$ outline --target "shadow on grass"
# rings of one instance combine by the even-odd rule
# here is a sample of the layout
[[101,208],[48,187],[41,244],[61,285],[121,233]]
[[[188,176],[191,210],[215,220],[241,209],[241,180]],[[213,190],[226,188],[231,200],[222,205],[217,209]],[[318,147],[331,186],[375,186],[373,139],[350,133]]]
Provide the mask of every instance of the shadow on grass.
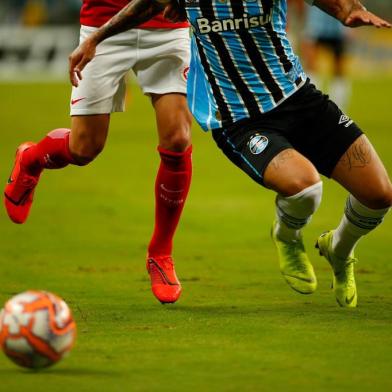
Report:
[[391,311],[386,311],[385,307],[381,302],[377,308],[371,301],[370,305],[364,301],[363,305],[356,308],[342,308],[334,304],[319,304],[316,302],[306,302],[298,303],[298,302],[261,305],[229,305],[225,304],[219,305],[187,305],[165,306],[166,310],[170,312],[182,313],[191,315],[223,317],[239,316],[252,317],[263,317],[264,320],[278,318],[283,316],[295,318],[300,317],[303,319],[315,320],[328,322],[332,320],[338,321],[340,320],[344,321],[348,319],[353,320],[361,320],[366,318],[366,320],[381,321],[391,318]]
[[17,376],[32,376],[36,377],[41,375],[46,377],[50,376],[57,377],[55,376],[78,377],[118,377],[122,374],[118,371],[104,370],[100,370],[84,368],[80,367],[76,368],[51,368],[40,370],[33,370],[15,367],[10,369],[0,369],[0,379],[4,376],[10,375]]

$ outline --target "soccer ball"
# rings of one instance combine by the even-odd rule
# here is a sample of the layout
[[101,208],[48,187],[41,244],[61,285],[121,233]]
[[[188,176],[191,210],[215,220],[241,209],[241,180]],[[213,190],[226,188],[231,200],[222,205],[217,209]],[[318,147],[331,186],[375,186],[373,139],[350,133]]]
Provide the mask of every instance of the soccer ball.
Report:
[[76,334],[76,326],[69,308],[63,300],[51,293],[40,291],[26,291],[11,298],[0,312],[0,345],[7,356],[14,362],[20,366],[37,369],[50,366],[62,359],[72,348]]

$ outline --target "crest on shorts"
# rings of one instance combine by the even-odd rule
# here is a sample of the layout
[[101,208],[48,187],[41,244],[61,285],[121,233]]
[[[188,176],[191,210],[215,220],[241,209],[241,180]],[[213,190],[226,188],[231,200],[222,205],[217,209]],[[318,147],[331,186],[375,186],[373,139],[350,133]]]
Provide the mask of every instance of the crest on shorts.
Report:
[[253,135],[252,136],[248,142],[248,146],[252,154],[257,155],[264,151],[268,144],[268,138],[257,133]]

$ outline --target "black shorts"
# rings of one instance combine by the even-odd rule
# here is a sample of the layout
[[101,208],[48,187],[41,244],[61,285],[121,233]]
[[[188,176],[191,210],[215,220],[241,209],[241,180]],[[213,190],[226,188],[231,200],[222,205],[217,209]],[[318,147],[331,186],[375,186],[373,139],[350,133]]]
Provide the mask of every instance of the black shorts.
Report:
[[217,129],[212,131],[214,140],[230,160],[257,182],[263,185],[263,177],[265,169],[274,157],[282,151],[289,148],[293,148],[309,159],[321,174],[330,177],[333,170],[344,153],[355,140],[363,133],[357,125],[338,108],[336,104],[318,90],[308,81],[304,86],[275,109],[254,119],[248,119],[237,122],[225,129]]

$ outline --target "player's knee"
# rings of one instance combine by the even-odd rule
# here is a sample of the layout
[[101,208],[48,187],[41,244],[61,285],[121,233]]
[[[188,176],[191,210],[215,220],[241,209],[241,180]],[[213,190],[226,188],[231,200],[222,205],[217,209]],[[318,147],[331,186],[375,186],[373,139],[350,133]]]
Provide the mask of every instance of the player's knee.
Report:
[[313,214],[318,208],[321,202],[322,195],[323,189],[322,183],[323,182],[319,181],[313,184],[306,187],[299,192],[293,196],[301,205],[303,210],[309,214]]
[[170,151],[181,152],[185,151],[189,147],[191,143],[191,138],[190,129],[187,127],[174,127],[162,137],[162,135],[160,139],[160,146]]
[[70,151],[76,165],[80,166],[84,166],[88,164],[94,160],[100,153],[104,147],[104,143],[96,142],[85,144],[81,143],[73,147]]
[[309,173],[308,175],[299,177],[299,176],[293,178],[289,181],[287,181],[285,192],[285,196],[292,196],[298,194],[303,191],[310,187],[314,186],[316,184],[321,183],[320,178],[317,172],[313,173]]
[[[318,208],[320,204],[322,196],[322,182],[320,181],[303,189],[298,193],[288,197],[283,197],[282,195],[278,195],[276,199],[277,211],[278,215],[284,220],[289,219],[286,223],[293,227],[299,229],[305,225],[310,219],[310,218]],[[291,219],[296,218],[298,219]]]
[[392,185],[389,181],[384,184],[378,186],[376,190],[370,192],[364,197],[362,202],[369,208],[374,209],[381,209],[388,208],[392,207]]

